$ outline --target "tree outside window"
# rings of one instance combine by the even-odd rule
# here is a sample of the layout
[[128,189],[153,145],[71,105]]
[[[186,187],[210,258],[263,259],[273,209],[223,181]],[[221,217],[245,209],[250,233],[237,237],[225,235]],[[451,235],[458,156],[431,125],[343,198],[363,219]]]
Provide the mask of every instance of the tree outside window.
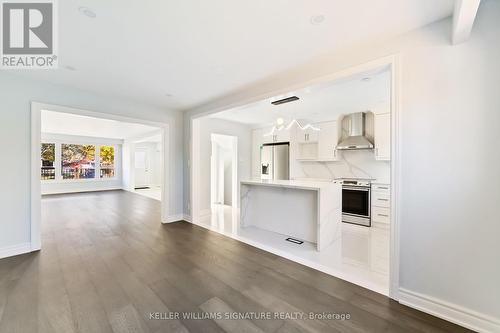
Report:
[[41,146],[41,180],[55,180],[55,143],[42,143]]
[[100,178],[111,178],[115,177],[115,150],[113,146],[100,146]]
[[95,178],[95,157],[96,147],[93,145],[61,144],[62,169],[61,171],[63,179],[90,179]]

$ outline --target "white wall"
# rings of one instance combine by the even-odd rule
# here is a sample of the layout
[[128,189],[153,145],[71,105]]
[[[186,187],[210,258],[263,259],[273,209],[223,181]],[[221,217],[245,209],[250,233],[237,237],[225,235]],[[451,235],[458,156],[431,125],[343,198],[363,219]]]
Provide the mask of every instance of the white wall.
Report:
[[237,170],[238,174],[238,184],[240,179],[246,179],[250,178],[251,166],[251,128],[248,126],[229,121],[210,118],[201,118],[199,121],[200,134],[199,143],[200,161],[199,170],[200,174],[199,195],[200,209],[198,210],[202,213],[210,211],[211,191],[211,169],[210,171],[211,162],[210,158],[211,154],[211,133],[236,136],[238,140],[238,166]]
[[[191,116],[263,98],[272,91],[297,85],[303,82],[384,56],[396,53],[400,55],[402,78],[401,122],[402,130],[402,213],[400,243],[400,287],[444,304],[458,306],[466,313],[493,317],[500,321],[500,299],[499,295],[500,267],[498,263],[500,226],[497,206],[500,199],[500,156],[500,93],[500,45],[499,41],[500,21],[500,1],[482,1],[470,41],[459,45],[450,45],[451,19],[445,20],[380,45],[367,45],[339,53],[326,55],[288,72],[275,76],[191,111],[185,115],[185,135],[189,133],[189,120]],[[189,196],[189,178],[184,181],[186,201]],[[185,147],[185,159],[189,159],[189,146]],[[449,316],[461,316],[453,312]],[[190,144],[187,136],[185,144]]]
[[10,176],[1,178],[0,205],[1,218],[0,223],[0,249],[30,243],[30,113],[32,101],[66,106],[104,113],[108,113],[170,124],[170,155],[169,159],[171,187],[169,195],[170,205],[170,215],[182,214],[182,113],[137,103],[119,98],[106,97],[68,87],[59,86],[29,79],[0,71],[0,141],[4,143],[2,150],[2,163],[0,163],[0,174]]
[[[57,156],[59,151],[58,146],[65,143],[74,144],[83,144],[106,145],[115,147],[115,177],[111,179],[102,179],[98,178],[92,179],[64,180],[60,179],[50,180],[41,180],[41,191],[42,195],[49,194],[72,193],[78,192],[122,189],[122,140],[103,138],[87,137],[67,135],[42,133],[42,143],[56,143],[56,159],[55,163],[56,171],[56,177],[61,174],[61,161],[60,156]],[[98,159],[99,149],[96,145],[96,157]],[[98,161],[96,159],[96,176],[99,177],[97,170]]]

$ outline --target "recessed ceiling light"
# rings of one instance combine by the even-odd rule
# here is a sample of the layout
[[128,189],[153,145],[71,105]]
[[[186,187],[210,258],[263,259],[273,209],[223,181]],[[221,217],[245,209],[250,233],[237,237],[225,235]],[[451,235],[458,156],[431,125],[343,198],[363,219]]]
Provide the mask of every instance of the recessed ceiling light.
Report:
[[365,77],[361,79],[363,82],[367,82],[371,80],[371,78],[369,77]]
[[284,119],[280,117],[279,118],[278,117],[276,121],[277,125],[278,125],[280,126],[284,124]]
[[318,25],[324,22],[325,20],[325,16],[323,15],[315,15],[310,18],[310,23],[314,25]]
[[96,13],[91,9],[87,7],[83,6],[82,6],[78,8],[79,12],[86,16],[90,18],[94,18],[96,17]]

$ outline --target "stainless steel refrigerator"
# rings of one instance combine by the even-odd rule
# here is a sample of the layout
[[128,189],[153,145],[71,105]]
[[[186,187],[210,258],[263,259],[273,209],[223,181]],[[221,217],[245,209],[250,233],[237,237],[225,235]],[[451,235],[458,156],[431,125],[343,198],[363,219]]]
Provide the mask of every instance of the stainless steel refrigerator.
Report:
[[285,143],[276,143],[266,144],[262,145],[261,150],[261,179],[274,180],[289,180],[289,143],[287,142]]

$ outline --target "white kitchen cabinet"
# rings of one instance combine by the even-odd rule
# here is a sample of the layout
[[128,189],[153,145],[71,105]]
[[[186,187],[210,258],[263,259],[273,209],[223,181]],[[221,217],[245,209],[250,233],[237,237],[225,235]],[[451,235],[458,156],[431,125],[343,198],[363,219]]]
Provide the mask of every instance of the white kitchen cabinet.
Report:
[[299,143],[308,143],[317,142],[319,137],[319,131],[313,130],[312,129],[302,130],[298,127],[295,132],[295,140]]
[[274,133],[272,127],[268,128],[264,128],[262,133],[263,139],[263,143],[270,143],[285,142],[289,142],[290,140],[291,134],[290,136],[290,131],[285,129],[281,130],[274,130]]
[[371,216],[372,221],[385,224],[390,224],[390,218],[391,220],[390,211],[391,204],[390,197],[390,185],[381,183],[372,183]]
[[375,206],[385,208],[390,208],[390,195],[385,193],[374,191],[372,193],[372,197],[371,201],[373,206]]
[[318,161],[335,161],[339,159],[338,156],[337,146],[338,144],[338,125],[337,121],[330,121],[316,124],[314,125],[321,129],[318,133]]
[[389,112],[384,114],[376,114],[374,117],[374,133],[375,147],[374,151],[376,160],[386,160],[386,161],[391,159],[391,115]]
[[290,130],[282,129],[284,130],[276,131],[275,142],[289,142],[291,137],[290,132]]
[[276,141],[274,141],[275,137],[275,133],[271,134],[272,130],[272,127],[266,127],[268,128],[264,128],[260,129],[261,133],[260,132],[261,138],[261,143],[271,143]]

